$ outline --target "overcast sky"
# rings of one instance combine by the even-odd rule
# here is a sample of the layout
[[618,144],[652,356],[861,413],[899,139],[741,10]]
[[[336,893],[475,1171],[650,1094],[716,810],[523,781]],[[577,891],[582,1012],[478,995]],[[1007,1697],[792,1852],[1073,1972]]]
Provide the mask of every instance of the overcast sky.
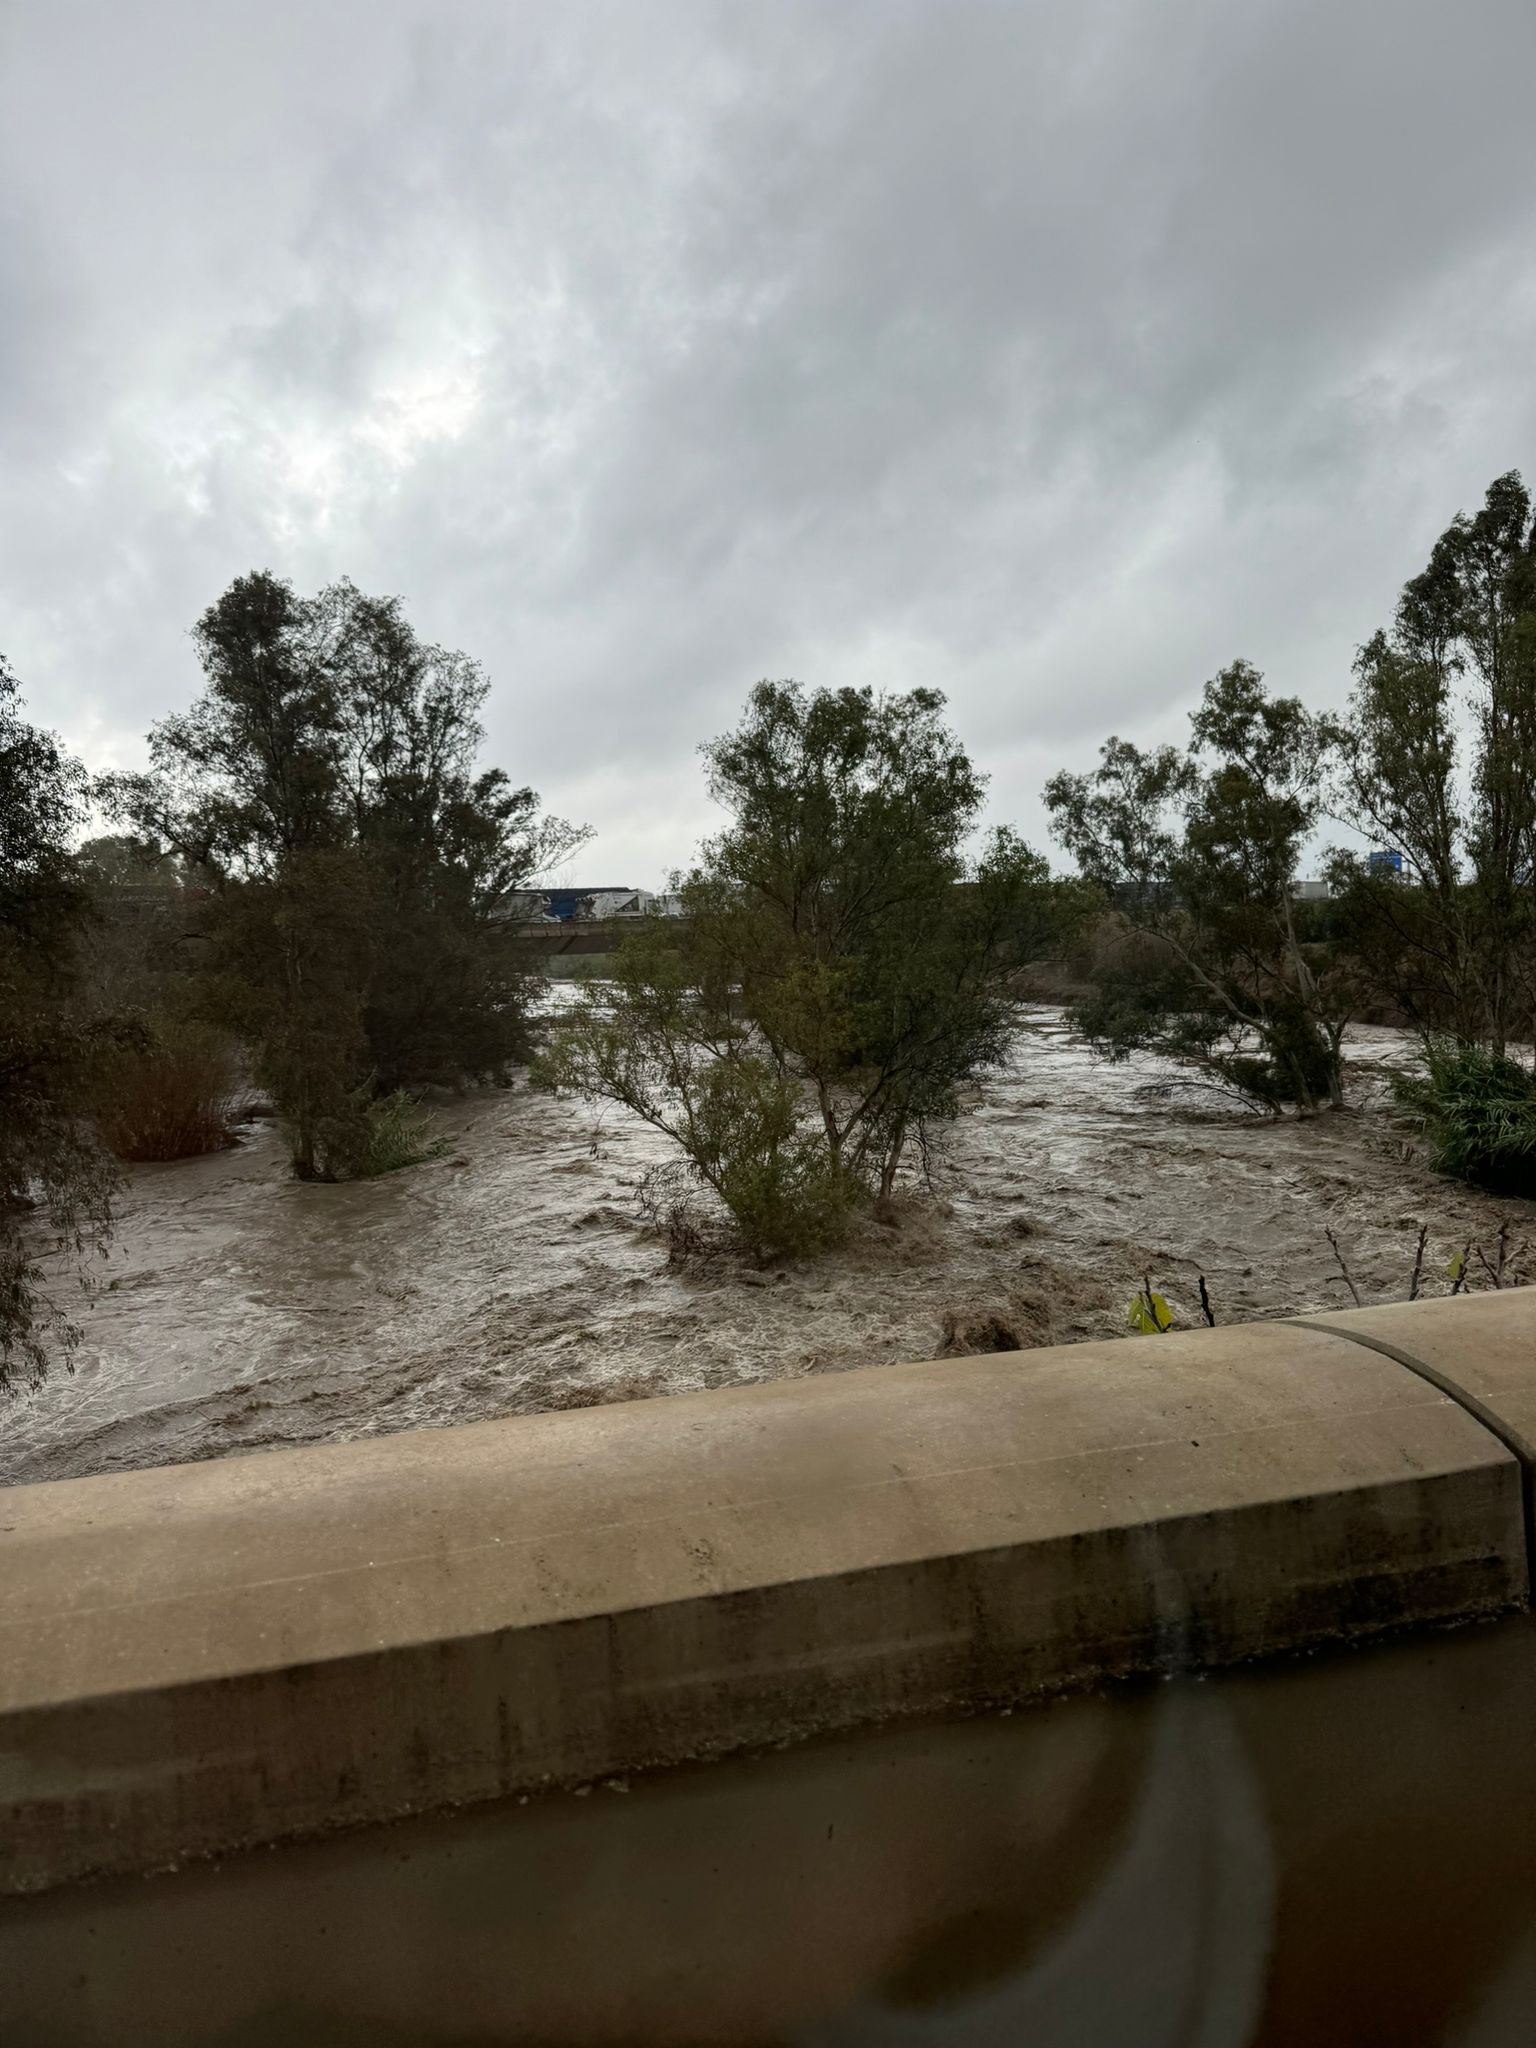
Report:
[[236,573],[266,566],[308,591],[339,575],[402,597],[424,634],[478,655],[492,676],[488,755],[599,833],[579,880],[655,886],[710,824],[695,745],[728,725],[756,677],[939,687],[991,786],[992,812],[1044,840],[1039,788],[1057,765],[1087,765],[1106,733],[1176,738],[1203,679],[1241,653],[1286,691],[1338,702],[1353,654],[1450,516],[1510,466],[1536,473],[1536,4],[1531,0],[925,0],[620,0],[5,0],[0,7],[0,638],[30,705],[96,767],[140,762],[146,727],[199,687],[187,628]]

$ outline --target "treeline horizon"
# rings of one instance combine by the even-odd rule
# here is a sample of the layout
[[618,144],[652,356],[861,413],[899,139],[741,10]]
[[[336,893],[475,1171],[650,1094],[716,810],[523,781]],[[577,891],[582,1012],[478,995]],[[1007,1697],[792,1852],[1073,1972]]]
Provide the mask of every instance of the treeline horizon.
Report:
[[[1006,827],[975,841],[986,782],[945,720],[942,694],[758,684],[738,728],[704,747],[708,788],[728,822],[674,882],[688,915],[623,946],[610,989],[556,1031],[534,1067],[543,1082],[622,1102],[673,1139],[687,1186],[668,1210],[675,1246],[698,1236],[697,1193],[753,1253],[814,1253],[883,1201],[977,1074],[1006,1057],[1028,964],[1076,949],[1093,970],[1075,1022],[1106,1058],[1153,1051],[1269,1114],[1343,1107],[1345,1035],[1352,1020],[1386,1004],[1419,1036],[1424,1064],[1402,1094],[1443,1168],[1492,1185],[1533,1185],[1536,1084],[1516,1049],[1536,1041],[1536,528],[1524,483],[1510,471],[1442,535],[1385,626],[1360,647],[1345,711],[1312,711],[1238,659],[1208,683],[1183,746],[1106,741],[1095,767],[1053,776],[1045,793],[1052,835],[1078,870],[1065,878]],[[174,1156],[222,1143],[240,1090],[264,1092],[284,1123],[296,1176],[324,1183],[411,1162],[431,1145],[413,1099],[425,1088],[503,1079],[536,1057],[535,977],[509,937],[507,908],[588,840],[503,769],[479,766],[487,677],[470,656],[422,641],[397,598],[371,598],[343,579],[309,598],[262,570],[236,579],[193,629],[203,692],[150,729],[148,769],[96,777],[20,716],[20,683],[0,665],[0,1380],[39,1376],[72,1329],[45,1280],[45,1249],[85,1262],[110,1233],[116,1157]],[[1299,859],[1330,819],[1403,858],[1400,876],[1336,849],[1326,902],[1298,901]],[[165,898],[129,927],[100,913],[126,878]],[[80,843],[93,804],[120,829]]]

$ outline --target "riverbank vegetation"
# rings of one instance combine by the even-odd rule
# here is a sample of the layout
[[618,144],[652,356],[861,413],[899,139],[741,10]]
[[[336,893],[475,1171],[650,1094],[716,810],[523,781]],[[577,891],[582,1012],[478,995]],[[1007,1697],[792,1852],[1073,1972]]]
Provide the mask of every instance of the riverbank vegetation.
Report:
[[[152,728],[148,771],[97,779],[19,716],[19,685],[0,669],[0,1379],[39,1376],[73,1330],[44,1274],[65,1257],[83,1278],[110,1234],[117,1161],[179,1158],[223,1145],[242,1101],[263,1095],[289,1133],[294,1174],[315,1181],[367,1176],[431,1156],[435,1147],[413,1098],[424,1088],[498,1078],[531,1053],[528,1018],[536,981],[507,938],[506,907],[525,882],[580,844],[585,834],[543,814],[534,792],[477,763],[487,679],[468,656],[422,642],[395,599],[371,599],[345,581],[306,599],[269,573],[240,577],[202,617],[193,635],[206,686],[191,706]],[[80,843],[93,804],[123,830]]]
[[1207,685],[1185,751],[1166,745],[1148,752],[1116,737],[1106,743],[1095,772],[1054,777],[1045,794],[1056,836],[1113,908],[1112,920],[1144,942],[1109,958],[1093,996],[1077,1006],[1076,1021],[1091,1043],[1114,1060],[1145,1049],[1179,1060],[1218,1086],[1275,1110],[1290,1104],[1309,1110],[1343,1102],[1341,1045],[1358,987],[1350,961],[1322,942],[1296,887],[1302,854],[1323,810],[1327,731],[1297,700],[1269,697],[1255,668],[1237,661]]
[[69,846],[85,819],[87,786],[84,770],[53,739],[21,718],[19,684],[0,659],[0,1390],[43,1377],[51,1352],[68,1352],[76,1333],[46,1275],[51,1261],[84,1279],[110,1234],[116,1171],[91,1125],[91,1094],[100,1055],[125,1034],[80,1007],[79,955],[91,905]]
[[757,1254],[809,1253],[837,1241],[857,1208],[890,1195],[901,1162],[938,1124],[959,1114],[961,1090],[1006,1057],[1017,1016],[1012,980],[1022,965],[1061,945],[1089,899],[1005,829],[970,850],[985,785],[941,715],[944,700],[931,690],[884,698],[869,690],[807,691],[795,684],[763,682],[753,691],[742,724],[704,749],[711,792],[729,819],[679,884],[684,918],[622,949],[609,984],[585,990],[542,1061],[543,1078],[622,1105],[671,1138]]
[[[1256,669],[1238,661],[1208,684],[1186,747],[1146,750],[1112,737],[1093,772],[1057,775],[1046,791],[1056,836],[1105,895],[1093,989],[1073,1006],[1080,1029],[1111,1059],[1152,1048],[1270,1111],[1340,1105],[1342,1033],[1364,1014],[1405,1023],[1421,1040],[1422,1066],[1399,1092],[1447,1173],[1536,1195],[1536,1086],[1529,1066],[1536,1025],[1536,530],[1525,485],[1512,473],[1495,480],[1475,516],[1457,516],[1436,544],[1424,571],[1404,585],[1392,625],[1361,647],[1347,710],[1329,715],[1268,693]],[[1328,894],[1307,901],[1299,888],[1304,855],[1325,868]],[[1367,851],[1321,851],[1318,841],[1337,825],[1367,841]]]
[[102,777],[98,800],[143,843],[178,862],[203,901],[189,977],[191,1013],[245,1047],[253,1082],[268,1094],[291,1133],[294,1171],[302,1179],[334,1179],[369,1170],[381,1144],[376,1102],[413,1088],[496,1077],[527,1056],[531,979],[507,942],[503,913],[513,893],[585,835],[541,813],[536,795],[499,769],[476,770],[487,678],[468,656],[421,642],[396,599],[372,599],[344,581],[306,599],[272,575],[239,578],[203,616],[194,635],[206,687],[191,707],[152,728],[148,772]]
[[307,597],[265,571],[237,578],[195,626],[202,693],[151,729],[147,769],[97,779],[21,716],[18,683],[0,667],[0,1381],[36,1378],[71,1334],[52,1273],[85,1276],[110,1233],[118,1160],[164,1160],[220,1147],[256,1095],[282,1122],[295,1176],[317,1183],[371,1176],[432,1156],[422,1092],[501,1078],[533,1058],[545,1083],[621,1105],[671,1142],[684,1181],[668,1198],[676,1244],[725,1235],[760,1258],[811,1255],[884,1209],[983,1076],[1008,1058],[1032,966],[1077,957],[1074,1024],[1109,1062],[1155,1052],[1189,1081],[1276,1118],[1344,1107],[1346,1031],[1361,1020],[1397,1022],[1416,1035],[1421,1059],[1396,1085],[1398,1112],[1441,1172],[1507,1194],[1536,1196],[1536,528],[1526,487],[1511,473],[1446,529],[1385,627],[1361,647],[1343,709],[1310,708],[1238,659],[1206,685],[1182,744],[1107,740],[1094,766],[1056,776],[1045,791],[1052,831],[1076,870],[1064,877],[1006,827],[979,834],[985,786],[931,689],[897,693],[760,683],[736,727],[704,748],[706,779],[725,821],[675,883],[684,915],[642,924],[539,1051],[538,979],[514,936],[519,892],[585,840],[480,753],[487,679],[470,656],[423,641],[397,599],[370,597],[345,580]]

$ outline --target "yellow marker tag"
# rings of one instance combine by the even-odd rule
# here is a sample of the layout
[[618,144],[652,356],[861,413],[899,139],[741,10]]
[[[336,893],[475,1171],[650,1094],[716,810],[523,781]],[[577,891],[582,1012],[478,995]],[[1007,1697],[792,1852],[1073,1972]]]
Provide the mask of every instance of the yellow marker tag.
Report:
[[1446,1277],[1455,1282],[1462,1277],[1465,1262],[1463,1253],[1454,1253],[1446,1266]]

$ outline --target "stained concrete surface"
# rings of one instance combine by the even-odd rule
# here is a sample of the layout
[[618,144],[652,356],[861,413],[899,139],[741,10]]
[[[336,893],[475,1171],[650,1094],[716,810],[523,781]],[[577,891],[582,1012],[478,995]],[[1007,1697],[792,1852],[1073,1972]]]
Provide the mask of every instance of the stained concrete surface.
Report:
[[481,2048],[490,2043],[685,2048],[1290,2048],[1529,2048],[1536,2008],[1536,1625],[1526,1617],[1360,1651],[1061,1699],[1008,1717],[899,1728],[370,1831],[144,1880],[118,1881],[0,1905],[0,2035],[10,2048],[82,2048],[140,2042],[200,2048]]
[[1536,1454],[1536,1298],[1530,1289],[1508,1289],[1478,1296],[1478,1336],[1475,1345],[1466,1344],[1465,1296],[1425,1302],[1387,1304],[1356,1313],[1308,1318],[1314,1325],[1352,1331],[1358,1339],[1380,1345],[1386,1355],[1410,1359],[1486,1421],[1529,1462]]
[[[5,1494],[0,1545],[0,1889],[25,1890],[356,1821],[375,1820],[907,1714],[975,1708],[1182,1661],[1207,1665],[1523,1606],[1527,1574],[1520,1467],[1494,1435],[1421,1377],[1339,1332],[1268,1325],[903,1367],[27,1488]],[[1473,1353],[1501,1297],[1455,1303],[1462,1350]],[[1536,1334],[1536,1293],[1519,1303]]]

